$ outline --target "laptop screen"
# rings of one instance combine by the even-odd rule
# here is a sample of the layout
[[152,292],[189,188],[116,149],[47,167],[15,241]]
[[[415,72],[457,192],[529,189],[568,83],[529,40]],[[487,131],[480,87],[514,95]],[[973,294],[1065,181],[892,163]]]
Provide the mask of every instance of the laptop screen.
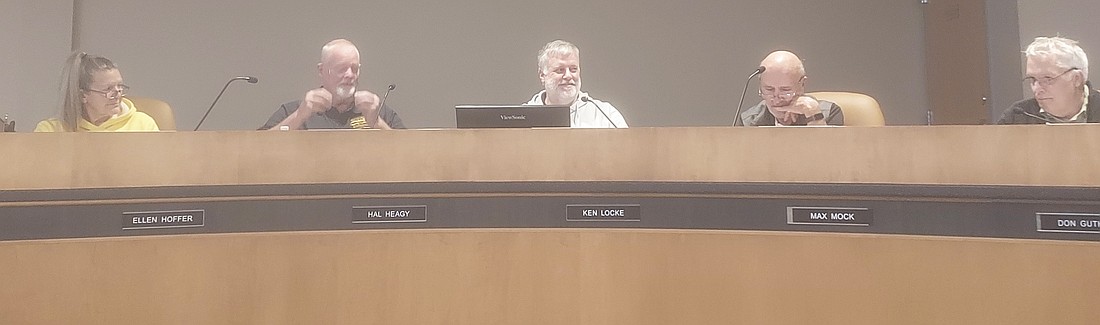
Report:
[[534,105],[455,105],[457,128],[515,128],[570,127],[569,106]]

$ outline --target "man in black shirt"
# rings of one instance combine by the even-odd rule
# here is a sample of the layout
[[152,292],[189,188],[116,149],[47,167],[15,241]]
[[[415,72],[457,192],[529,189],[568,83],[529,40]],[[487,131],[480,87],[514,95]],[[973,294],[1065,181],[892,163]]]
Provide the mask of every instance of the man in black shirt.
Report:
[[383,129],[404,128],[402,121],[393,110],[386,106],[379,107],[379,96],[367,90],[357,90],[360,66],[360,57],[358,49],[349,40],[337,39],[328,43],[322,48],[321,61],[318,65],[318,72],[323,86],[307,91],[302,99],[286,103],[273,113],[266,124],[260,129],[311,129],[372,128]]
[[1086,53],[1078,46],[1076,41],[1060,37],[1037,37],[1024,52],[1027,59],[1024,83],[1033,91],[1034,97],[1016,103],[1004,111],[998,124],[1084,123],[1093,123],[1100,122],[1100,93],[1090,90],[1091,86],[1088,80],[1088,63]]

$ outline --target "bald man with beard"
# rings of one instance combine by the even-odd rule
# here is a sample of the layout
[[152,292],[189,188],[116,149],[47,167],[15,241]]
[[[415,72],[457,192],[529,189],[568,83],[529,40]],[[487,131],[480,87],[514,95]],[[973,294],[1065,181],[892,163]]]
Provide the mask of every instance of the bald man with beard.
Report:
[[843,125],[844,121],[840,107],[829,101],[819,100],[805,94],[805,82],[807,78],[802,61],[793,53],[786,51],[776,51],[769,54],[760,64],[766,68],[759,78],[760,86],[758,93],[762,99],[760,103],[743,111],[735,121],[734,126],[774,126]]
[[[359,86],[361,64],[359,51],[353,43],[344,39],[336,39],[322,46],[321,61],[317,65],[321,86],[307,91],[301,99],[286,103],[276,110],[261,129],[269,129],[278,130],[282,128],[293,130],[306,129],[346,129],[353,128],[398,129],[404,128],[403,122],[394,110],[380,102],[379,96]],[[354,125],[357,121],[361,121],[361,125]]]

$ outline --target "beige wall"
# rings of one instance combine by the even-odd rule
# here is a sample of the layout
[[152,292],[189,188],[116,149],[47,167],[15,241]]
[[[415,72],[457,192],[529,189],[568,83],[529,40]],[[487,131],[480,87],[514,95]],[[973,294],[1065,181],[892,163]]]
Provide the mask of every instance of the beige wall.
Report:
[[999,0],[986,0],[987,39],[989,63],[990,92],[988,105],[990,121],[996,122],[1006,109],[1016,102],[1024,98],[1024,94],[1020,92],[1022,70],[1019,45],[1020,37],[1018,6],[1016,2]]
[[[785,0],[766,2],[723,1],[598,3],[570,0],[560,3],[565,9],[545,9],[536,1],[419,2],[372,3],[331,1],[323,3],[244,1],[199,1],[77,0],[76,28],[72,28],[72,1],[11,0],[0,3],[4,61],[0,65],[0,114],[8,113],[19,121],[19,130],[28,132],[36,121],[55,113],[58,73],[71,43],[84,50],[109,56],[120,64],[134,94],[166,98],[176,109],[181,130],[193,127],[227,78],[247,73],[261,78],[259,85],[234,84],[206,124],[211,129],[251,129],[261,124],[280,103],[297,97],[316,84],[314,65],[319,46],[333,37],[347,37],[361,45],[366,63],[365,86],[376,91],[394,82],[399,87],[390,100],[411,127],[453,127],[452,104],[522,102],[540,87],[534,73],[534,54],[542,43],[558,37],[575,41],[583,50],[585,90],[617,105],[633,126],[722,125],[729,121],[746,72],[768,51],[779,48],[795,49],[808,63],[811,90],[850,89],[871,93],[883,103],[888,124],[924,124],[923,17],[918,1],[846,0],[822,3]],[[1028,93],[1014,84],[1020,71],[1015,53],[1014,36],[1022,49],[1034,36],[1057,34],[1079,39],[1090,54],[1100,52],[1100,34],[1089,31],[1087,13],[1100,11],[1099,2],[1084,0],[1018,1],[1018,27],[1010,4],[987,0],[990,32],[992,115]],[[781,23],[772,23],[778,11],[786,14]]]
[[[253,73],[260,81],[259,85],[234,84],[203,127],[211,129],[251,129],[260,125],[280,103],[300,97],[308,88],[316,86],[315,64],[321,44],[334,37],[347,37],[360,45],[365,61],[365,86],[376,91],[394,82],[399,87],[389,99],[410,127],[454,127],[454,103],[522,103],[540,88],[535,71],[535,53],[542,44],[557,37],[571,40],[582,48],[585,90],[618,106],[633,126],[725,125],[732,121],[734,106],[746,76],[766,53],[774,49],[791,49],[803,55],[809,70],[811,90],[849,89],[866,92],[880,98],[889,124],[923,124],[924,98],[921,9],[917,1],[843,0],[827,2],[779,1],[634,1],[596,2],[573,0],[557,1],[553,8],[540,1],[495,0],[442,2],[417,0],[381,2],[341,1],[324,2],[79,0],[78,47],[110,57],[120,64],[133,93],[164,98],[176,108],[180,129],[192,128],[229,76]],[[51,62],[63,60],[63,53],[54,53]]]
[[69,52],[71,45],[73,0],[1,0],[0,5],[0,116],[7,114],[17,122],[17,129],[21,131],[31,131],[39,120],[53,113],[58,102],[57,90],[62,63]]

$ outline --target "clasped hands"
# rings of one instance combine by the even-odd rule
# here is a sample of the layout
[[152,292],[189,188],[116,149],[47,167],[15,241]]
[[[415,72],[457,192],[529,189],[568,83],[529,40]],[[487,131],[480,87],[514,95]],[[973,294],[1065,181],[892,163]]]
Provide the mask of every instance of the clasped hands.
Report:
[[[807,119],[811,119],[818,114],[822,113],[819,107],[819,102],[811,96],[801,95],[792,100],[787,106],[770,107],[779,113],[775,117],[778,122],[784,125],[793,125],[799,118],[799,116],[803,116]],[[807,124],[825,124],[824,118],[820,120],[811,121]]]
[[[362,114],[370,127],[375,128],[379,117],[380,110],[379,103],[380,101],[378,95],[366,90],[359,90],[354,93],[353,100],[353,104],[350,108],[355,112]],[[332,93],[328,90],[323,88],[318,88],[310,90],[306,93],[302,102],[299,107],[299,110],[308,114],[319,114],[323,113],[334,106]],[[340,106],[348,101],[344,99],[344,103],[334,103]]]

